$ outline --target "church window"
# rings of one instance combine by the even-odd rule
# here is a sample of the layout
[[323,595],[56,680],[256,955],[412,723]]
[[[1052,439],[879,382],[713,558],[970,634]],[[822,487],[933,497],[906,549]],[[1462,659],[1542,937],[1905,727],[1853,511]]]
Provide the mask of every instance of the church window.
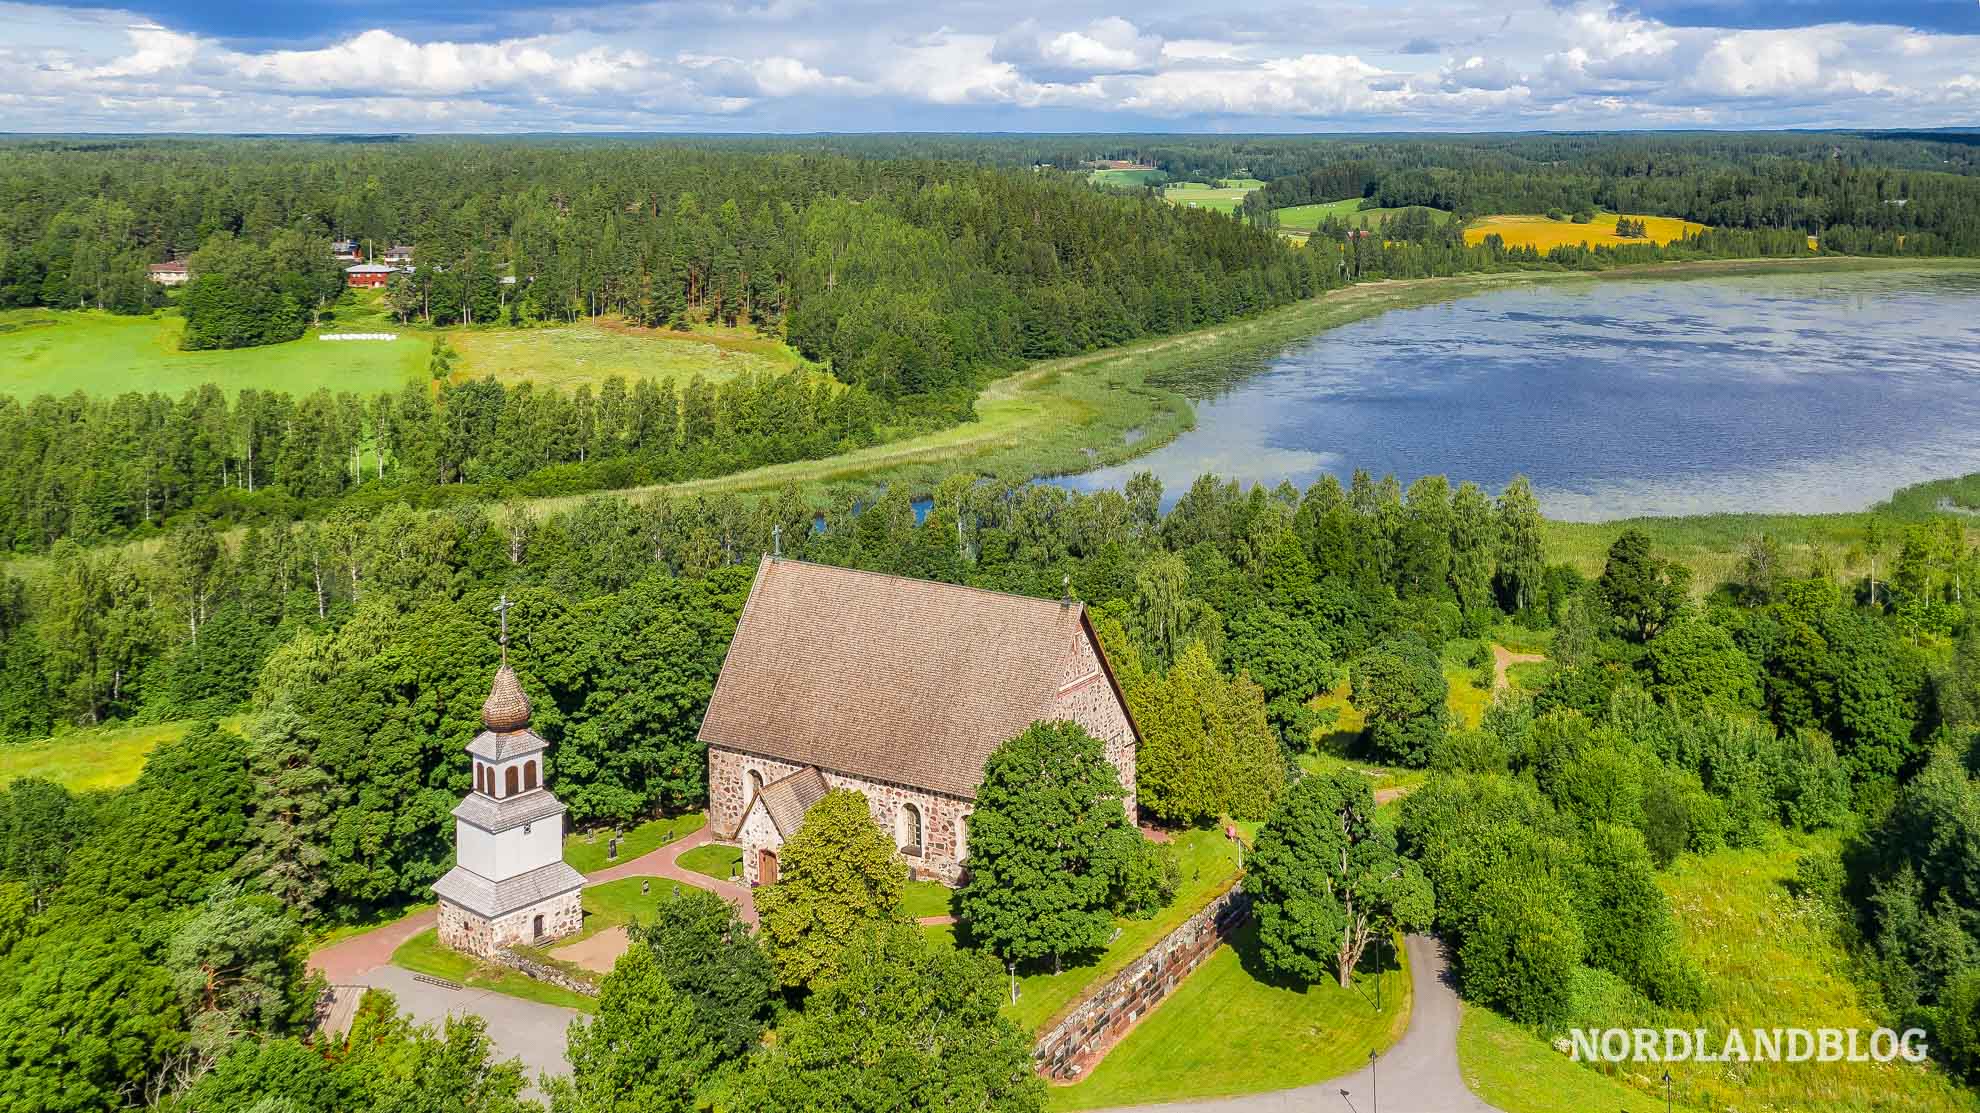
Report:
[[511,766],[505,770],[505,796],[515,795],[518,791],[518,768]]
[[967,815],[958,815],[955,821],[955,856],[958,861],[966,860]]
[[745,789],[746,807],[762,790],[764,784],[762,774],[757,769],[750,769],[746,771]]
[[475,788],[477,792],[487,793],[485,770],[485,766],[478,762],[474,764]]
[[920,855],[922,845],[922,818],[920,810],[914,804],[903,804],[900,809],[897,821],[897,841],[903,852],[912,855]]
[[524,764],[524,790],[534,790],[538,783],[536,762],[532,760]]

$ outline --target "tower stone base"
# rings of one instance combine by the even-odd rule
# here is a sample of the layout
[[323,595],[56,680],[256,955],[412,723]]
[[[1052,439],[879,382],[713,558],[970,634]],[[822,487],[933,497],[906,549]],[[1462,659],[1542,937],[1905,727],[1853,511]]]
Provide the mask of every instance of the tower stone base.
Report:
[[581,892],[575,889],[492,919],[442,899],[438,910],[438,933],[440,941],[449,948],[490,959],[496,951],[519,945],[542,945],[577,932],[582,924]]

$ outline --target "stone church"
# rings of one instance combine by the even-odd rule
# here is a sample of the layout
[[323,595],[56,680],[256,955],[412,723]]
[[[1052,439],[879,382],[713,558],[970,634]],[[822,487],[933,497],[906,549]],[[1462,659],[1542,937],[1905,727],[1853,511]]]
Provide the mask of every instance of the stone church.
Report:
[[582,876],[562,859],[565,807],[548,789],[543,776],[543,758],[548,743],[529,728],[532,708],[506,658],[506,599],[496,608],[503,613],[503,659],[482,710],[483,730],[466,747],[473,760],[474,790],[455,808],[457,865],[432,886],[438,900],[438,935],[444,946],[485,957],[515,944],[538,944],[575,932],[580,928]]
[[775,883],[779,848],[828,789],[851,788],[866,794],[875,823],[891,836],[917,877],[957,884],[967,855],[965,824],[987,759],[1000,744],[1040,721],[1071,720],[1101,741],[1126,790],[1128,814],[1134,816],[1138,734],[1082,604],[1069,600],[1047,600],[766,556],[759,567],[699,733],[708,748],[710,824],[717,837],[744,848],[744,877],[751,885]]

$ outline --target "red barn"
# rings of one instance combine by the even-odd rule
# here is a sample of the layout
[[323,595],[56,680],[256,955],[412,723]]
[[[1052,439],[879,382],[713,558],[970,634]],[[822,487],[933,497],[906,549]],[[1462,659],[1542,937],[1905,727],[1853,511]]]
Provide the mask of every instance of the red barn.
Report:
[[373,288],[384,287],[397,268],[380,264],[358,264],[346,268],[347,285],[353,287]]

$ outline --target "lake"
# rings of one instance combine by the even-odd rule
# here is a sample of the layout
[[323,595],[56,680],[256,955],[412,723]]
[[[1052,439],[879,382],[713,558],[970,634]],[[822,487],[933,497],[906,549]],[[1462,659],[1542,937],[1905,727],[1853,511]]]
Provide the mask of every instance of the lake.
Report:
[[1136,471],[1154,471],[1171,502],[1202,472],[1267,484],[1290,480],[1302,488],[1327,471],[1346,479],[1356,467],[1409,480],[1437,472],[1498,491],[1513,474],[1527,474],[1548,516],[1573,520],[1740,511],[1819,512],[1862,509],[1907,484],[1980,470],[1980,270],[1835,273],[1613,281],[1515,289],[1381,315],[1174,386],[1196,405],[1197,426],[1166,446],[1121,466],[1051,480],[1083,491],[1122,484]]

